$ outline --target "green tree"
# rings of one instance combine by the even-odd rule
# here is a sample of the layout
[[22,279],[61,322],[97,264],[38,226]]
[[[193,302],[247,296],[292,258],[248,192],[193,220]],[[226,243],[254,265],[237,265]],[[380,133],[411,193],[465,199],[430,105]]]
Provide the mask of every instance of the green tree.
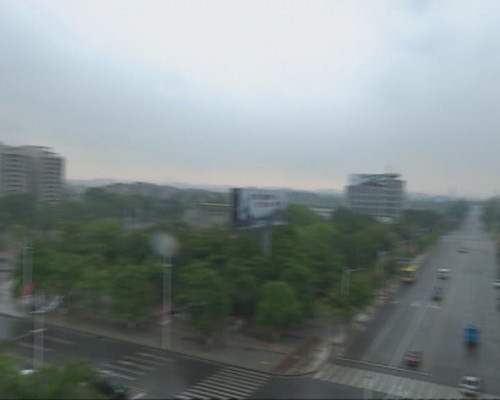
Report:
[[127,320],[131,324],[135,323],[138,318],[146,318],[150,316],[153,308],[157,302],[157,298],[154,285],[148,278],[148,268],[154,268],[154,264],[130,265],[126,264],[122,265],[118,264],[111,267],[108,276],[108,293],[111,298],[110,311],[115,317]]
[[219,329],[224,327],[230,311],[230,300],[228,286],[222,277],[217,272],[210,269],[206,263],[198,262],[182,267],[182,271],[179,279],[179,295],[177,299],[180,303],[187,307],[192,320],[193,326],[201,333],[205,335],[210,335]]
[[302,205],[290,203],[286,210],[286,221],[290,224],[300,226],[305,226],[314,224],[322,221],[321,217],[307,207]]
[[74,362],[69,364],[53,365],[47,365],[31,374],[25,375],[21,374],[16,367],[14,359],[3,354],[0,358],[0,399],[85,399],[89,398],[102,399],[105,397],[98,393],[93,383],[97,381],[97,374],[88,364],[80,362]]
[[281,328],[301,321],[301,315],[300,304],[292,288],[288,283],[281,281],[269,281],[264,284],[261,289],[261,298],[257,306],[256,321],[261,324],[268,324],[277,328]]
[[296,297],[300,304],[301,318],[311,317],[314,310],[314,296],[313,277],[311,271],[296,261],[292,261],[282,274],[281,281],[288,283],[296,295]]

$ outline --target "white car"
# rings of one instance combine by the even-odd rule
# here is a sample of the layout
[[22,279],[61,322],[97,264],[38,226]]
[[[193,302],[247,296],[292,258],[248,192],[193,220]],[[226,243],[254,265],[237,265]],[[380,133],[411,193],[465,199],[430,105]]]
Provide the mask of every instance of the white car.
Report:
[[461,380],[459,386],[461,392],[467,396],[477,396],[481,390],[482,384],[481,380],[479,377],[473,376],[464,376]]
[[493,283],[493,287],[498,288],[500,288],[500,279],[496,279]]

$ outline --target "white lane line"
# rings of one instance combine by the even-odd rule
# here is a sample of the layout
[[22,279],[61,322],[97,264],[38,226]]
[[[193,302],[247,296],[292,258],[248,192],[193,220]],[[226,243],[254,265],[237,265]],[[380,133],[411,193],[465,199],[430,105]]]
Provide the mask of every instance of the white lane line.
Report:
[[131,369],[116,365],[110,364],[104,364],[103,366],[107,368],[116,369],[139,376],[141,376],[145,374],[145,372]]
[[133,377],[119,373],[118,372],[106,369],[101,369],[100,371],[104,373],[127,380],[132,381],[136,379],[137,378]]
[[43,348],[39,346],[35,346],[31,343],[25,342],[16,342],[16,344],[21,346],[24,347],[33,349],[46,351],[49,352],[54,350],[45,346]]
[[421,324],[426,314],[428,307],[423,306],[420,310],[420,312],[415,315],[412,320],[409,326],[403,339],[397,349],[390,363],[391,366],[396,366],[401,360],[404,352],[408,347],[412,339],[416,335],[417,329]]
[[[194,392],[195,394],[196,399],[200,396],[196,393],[200,393],[203,396],[210,396],[208,397],[212,399],[216,398],[219,399],[224,398],[228,398],[221,395],[218,391],[214,389],[210,389],[193,387],[189,389],[190,392]],[[238,398],[235,396],[231,398]]]
[[150,360],[145,360],[141,358],[133,356],[127,356],[129,355],[121,357],[128,360],[131,360],[137,362],[142,363],[148,366],[155,366],[157,367],[162,364],[160,363],[162,362]]
[[381,331],[379,333],[368,349],[365,353],[361,358],[362,360],[366,360],[370,359],[375,351],[385,339],[387,335],[392,329],[394,325],[397,320],[402,314],[406,309],[406,305],[402,302],[398,307],[396,313],[394,313],[392,318],[391,318],[389,323],[385,325],[385,328]]
[[140,392],[142,393],[139,393],[131,397],[132,400],[137,400],[143,398],[148,393],[144,392]]
[[75,342],[59,338],[50,336],[44,336],[44,339],[47,340],[56,342],[61,343],[67,345],[71,345],[75,344]]
[[139,352],[135,354],[137,354],[141,356],[155,359],[160,361],[164,361],[168,362],[172,361],[172,359],[167,357],[160,356],[153,354],[143,352]]
[[135,367],[143,369],[147,371],[152,371],[157,369],[155,368],[139,364],[135,362],[124,360],[116,360],[115,362],[122,365]]

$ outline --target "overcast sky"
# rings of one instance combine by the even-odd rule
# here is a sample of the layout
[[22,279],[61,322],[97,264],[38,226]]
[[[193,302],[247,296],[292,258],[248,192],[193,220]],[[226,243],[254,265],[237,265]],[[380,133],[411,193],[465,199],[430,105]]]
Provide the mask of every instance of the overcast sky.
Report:
[[488,196],[500,193],[500,1],[323,1],[111,0],[1,0],[0,5],[0,141],[12,145],[31,144],[50,146],[66,158],[68,179],[111,178],[157,182],[179,182],[247,186],[273,186],[309,189],[342,189],[350,173],[400,172],[408,182],[408,190],[432,193]]

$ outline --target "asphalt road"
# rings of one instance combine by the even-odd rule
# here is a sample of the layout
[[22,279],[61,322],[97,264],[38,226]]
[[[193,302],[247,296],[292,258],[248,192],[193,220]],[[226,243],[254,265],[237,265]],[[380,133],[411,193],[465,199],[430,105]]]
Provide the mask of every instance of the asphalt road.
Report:
[[[50,327],[44,331],[44,361],[50,363],[62,363],[84,359],[97,368],[105,370],[116,377],[131,389],[134,398],[176,398],[180,399],[229,397],[236,398],[293,398],[297,399],[310,398],[359,398],[363,396],[363,389],[327,382],[320,382],[309,377],[277,377],[258,372],[230,366],[203,361],[171,352],[164,352],[142,346],[94,336],[70,330]],[[20,368],[32,368],[34,338],[30,321],[7,317],[0,317],[0,338],[12,341],[5,350],[20,356]]]
[[[463,375],[472,374],[480,376],[484,381],[486,393],[500,394],[500,374],[498,366],[500,359],[500,312],[496,307],[496,298],[500,292],[491,285],[497,274],[494,246],[480,223],[480,209],[476,207],[466,219],[460,229],[442,238],[421,267],[417,282],[403,287],[379,312],[376,318],[349,348],[340,364],[451,386],[456,386]],[[480,328],[480,342],[478,347],[472,351],[463,344],[463,326],[467,323],[474,323]],[[410,349],[423,351],[423,364],[416,372],[409,371],[404,364],[404,353]],[[434,285],[443,287],[443,300],[439,302],[431,301],[431,292]],[[448,268],[452,271],[449,280],[438,280],[437,273],[438,268]],[[467,247],[468,253],[458,252],[459,247]]]

